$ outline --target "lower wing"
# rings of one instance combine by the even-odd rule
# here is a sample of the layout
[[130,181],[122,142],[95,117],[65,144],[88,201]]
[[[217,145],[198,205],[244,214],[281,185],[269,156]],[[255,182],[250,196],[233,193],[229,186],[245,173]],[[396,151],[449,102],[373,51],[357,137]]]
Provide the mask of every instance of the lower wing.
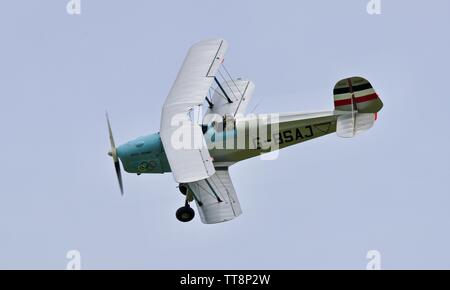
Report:
[[206,179],[185,184],[196,203],[202,222],[206,224],[210,224],[223,222],[231,220],[240,215],[242,212],[238,198],[228,172],[228,167],[217,167],[215,174]]

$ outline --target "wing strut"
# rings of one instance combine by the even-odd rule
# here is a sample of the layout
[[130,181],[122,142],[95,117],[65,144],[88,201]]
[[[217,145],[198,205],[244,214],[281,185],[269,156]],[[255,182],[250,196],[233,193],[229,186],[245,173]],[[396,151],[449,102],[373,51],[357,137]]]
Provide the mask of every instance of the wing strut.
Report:
[[213,108],[214,106],[214,104],[210,101],[208,97],[205,97],[206,100],[209,106],[209,108]]
[[216,83],[226,98],[228,102],[229,103],[233,103],[233,102],[229,97],[218,80],[217,79],[215,76],[214,79]]

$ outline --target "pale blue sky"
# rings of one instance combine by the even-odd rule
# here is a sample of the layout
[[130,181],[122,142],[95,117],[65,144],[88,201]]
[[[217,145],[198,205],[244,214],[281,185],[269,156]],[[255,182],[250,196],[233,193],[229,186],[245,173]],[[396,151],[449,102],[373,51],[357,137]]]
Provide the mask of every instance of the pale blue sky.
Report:
[[[382,253],[382,268],[450,268],[450,181],[449,177],[450,145],[450,96],[448,92],[450,57],[450,1],[382,1],[382,15],[367,15],[365,0],[331,1],[140,1],[82,0],[82,15],[70,17],[65,11],[66,0],[32,1],[1,1],[0,8],[0,130],[1,134],[0,177],[0,268],[65,268],[67,250],[78,249],[82,254],[82,268],[174,268],[243,269],[366,268],[366,252],[375,249]],[[256,85],[254,104],[263,98],[257,112],[316,111],[332,109],[332,88],[337,79],[360,74],[371,81],[385,105],[374,128],[365,134],[350,140],[332,135],[283,150],[276,161],[247,160],[231,168],[231,173],[244,213],[234,221],[216,225],[203,225],[198,217],[192,223],[182,224],[175,219],[174,212],[183,202],[171,175],[124,175],[125,197],[120,196],[111,159],[106,154],[109,148],[104,110],[108,108],[117,144],[158,130],[161,107],[189,46],[196,41],[213,37],[223,37],[231,44],[226,59],[227,67],[236,75],[253,80]]]

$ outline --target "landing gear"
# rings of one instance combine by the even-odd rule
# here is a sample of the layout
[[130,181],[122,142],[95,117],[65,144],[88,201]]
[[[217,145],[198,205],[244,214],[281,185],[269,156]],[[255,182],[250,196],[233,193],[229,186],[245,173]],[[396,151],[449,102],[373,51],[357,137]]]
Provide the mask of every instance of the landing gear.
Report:
[[187,201],[186,202],[185,206],[179,208],[176,212],[176,218],[181,222],[188,222],[192,220],[195,216],[195,212],[190,206]]
[[184,184],[180,184],[179,189],[182,194],[186,196],[186,195],[188,191],[187,185],[186,187]]
[[188,222],[192,220],[195,216],[195,211],[190,207],[189,202],[191,202],[194,200],[194,196],[192,192],[191,192],[186,184],[180,184],[179,187],[180,192],[185,196],[185,206],[179,208],[176,212],[176,217],[179,221],[184,222]]

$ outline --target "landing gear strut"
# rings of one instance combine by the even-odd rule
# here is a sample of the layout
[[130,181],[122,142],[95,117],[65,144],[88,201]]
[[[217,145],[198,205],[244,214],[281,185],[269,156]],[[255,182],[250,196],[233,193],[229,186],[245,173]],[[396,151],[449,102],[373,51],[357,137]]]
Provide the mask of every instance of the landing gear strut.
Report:
[[187,185],[186,187],[184,184],[180,184],[179,189],[182,194],[186,196],[186,195],[188,191]]
[[179,208],[176,212],[176,218],[181,222],[188,222],[192,220],[195,216],[195,212],[190,206],[188,202],[189,201],[186,201],[185,206]]

